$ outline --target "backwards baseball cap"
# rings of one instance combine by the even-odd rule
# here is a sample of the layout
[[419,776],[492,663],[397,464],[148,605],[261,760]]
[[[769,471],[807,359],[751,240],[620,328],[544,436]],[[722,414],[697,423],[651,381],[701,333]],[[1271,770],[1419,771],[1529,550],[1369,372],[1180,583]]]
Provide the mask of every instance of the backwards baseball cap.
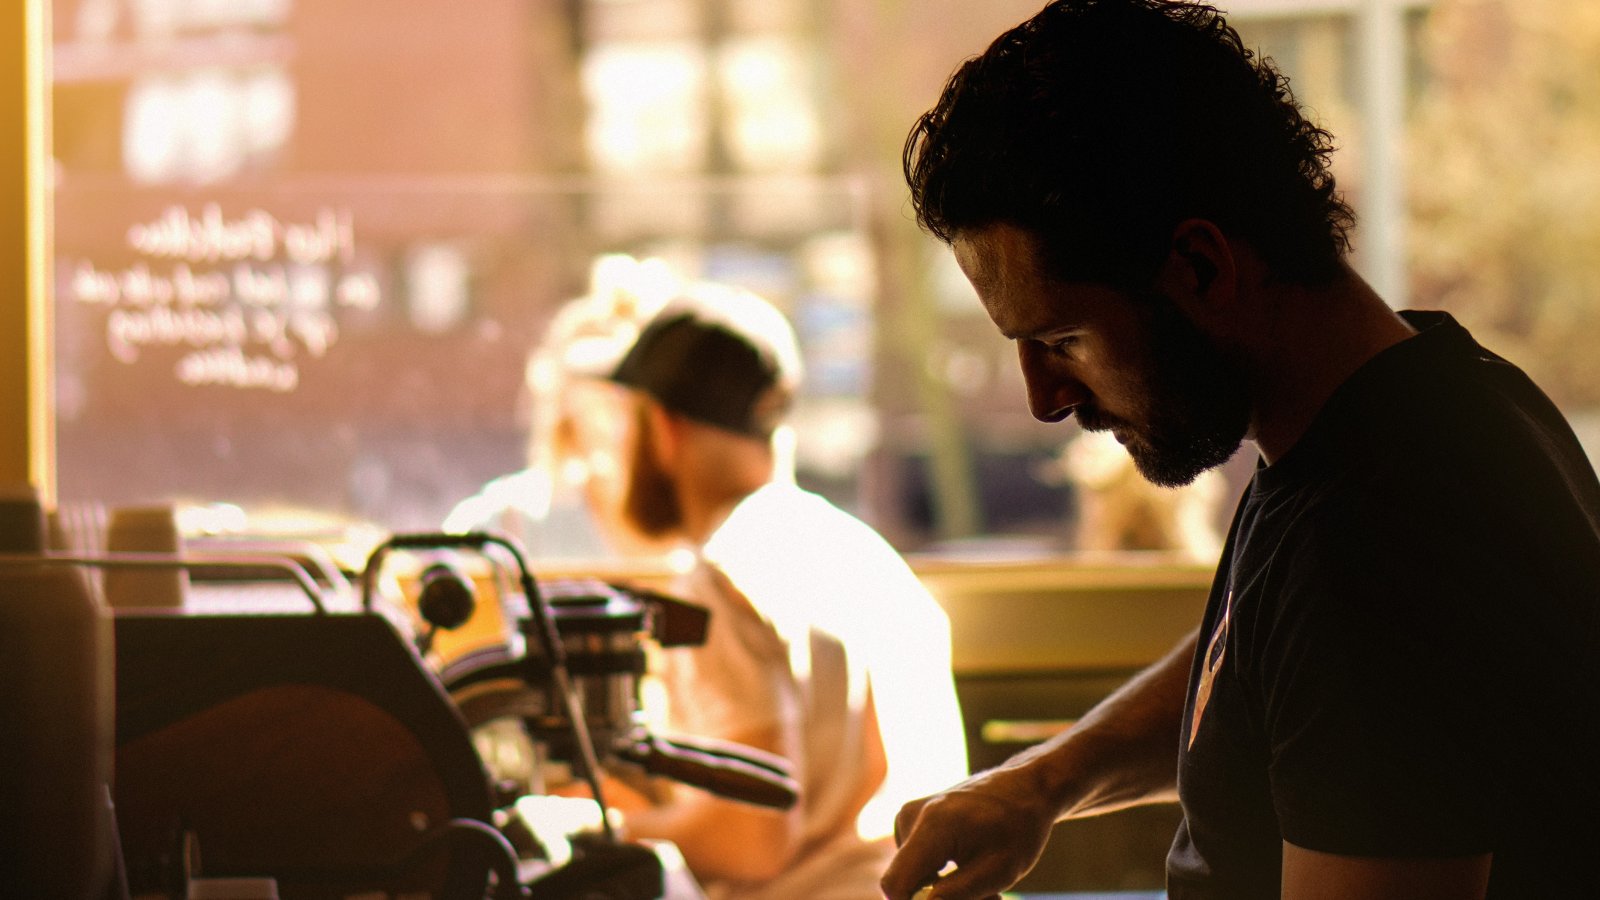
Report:
[[783,419],[800,376],[799,354],[792,328],[778,310],[756,295],[718,285],[699,285],[665,304],[643,329],[612,375],[611,380],[646,393],[667,409],[694,420],[740,434],[766,439]]

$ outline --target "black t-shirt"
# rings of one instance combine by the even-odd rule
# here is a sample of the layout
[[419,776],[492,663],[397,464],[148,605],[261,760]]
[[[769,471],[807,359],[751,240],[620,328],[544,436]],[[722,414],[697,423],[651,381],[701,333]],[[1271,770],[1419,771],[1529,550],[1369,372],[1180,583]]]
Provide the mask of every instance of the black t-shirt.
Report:
[[1490,898],[1600,898],[1600,484],[1573,433],[1549,400],[1515,367],[1482,348],[1447,314],[1406,313],[1419,334],[1379,354],[1339,388],[1298,443],[1276,464],[1258,470],[1236,513],[1201,630],[1180,749],[1179,790],[1185,816],[1167,862],[1172,900],[1279,898],[1282,841],[1326,853],[1381,857],[1451,857],[1493,852]]

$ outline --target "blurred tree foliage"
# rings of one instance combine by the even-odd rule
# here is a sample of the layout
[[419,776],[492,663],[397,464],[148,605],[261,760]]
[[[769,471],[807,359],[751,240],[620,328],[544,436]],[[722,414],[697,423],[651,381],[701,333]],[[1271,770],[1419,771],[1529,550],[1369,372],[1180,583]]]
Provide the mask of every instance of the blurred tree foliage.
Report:
[[1563,407],[1600,408],[1600,3],[1559,0],[1440,0],[1429,15],[1422,40],[1427,76],[1415,101],[1410,139],[1413,293],[1416,307],[1451,309],[1486,344],[1525,368]]

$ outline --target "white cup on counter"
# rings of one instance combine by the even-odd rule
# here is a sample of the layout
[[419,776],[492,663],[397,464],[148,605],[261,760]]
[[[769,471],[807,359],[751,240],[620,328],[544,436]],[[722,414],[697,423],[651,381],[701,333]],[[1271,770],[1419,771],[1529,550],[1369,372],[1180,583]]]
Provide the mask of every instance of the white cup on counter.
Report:
[[[116,507],[111,511],[106,528],[105,547],[108,552],[150,554],[176,559],[182,555],[183,543],[174,505],[169,504]],[[115,608],[182,607],[189,585],[189,572],[180,566],[153,568],[121,568],[112,566],[105,569],[103,582],[107,604]]]
[[38,489],[30,483],[0,483],[0,553],[39,553],[45,549],[45,517]]

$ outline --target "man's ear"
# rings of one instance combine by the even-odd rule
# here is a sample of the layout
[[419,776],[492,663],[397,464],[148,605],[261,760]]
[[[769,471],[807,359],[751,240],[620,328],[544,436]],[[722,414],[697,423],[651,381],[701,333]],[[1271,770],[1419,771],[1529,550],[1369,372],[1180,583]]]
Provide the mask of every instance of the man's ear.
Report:
[[1215,305],[1232,302],[1237,290],[1237,271],[1231,245],[1228,239],[1214,223],[1203,219],[1185,219],[1174,228],[1167,257],[1158,276],[1158,285],[1166,294],[1186,307],[1196,304]]

